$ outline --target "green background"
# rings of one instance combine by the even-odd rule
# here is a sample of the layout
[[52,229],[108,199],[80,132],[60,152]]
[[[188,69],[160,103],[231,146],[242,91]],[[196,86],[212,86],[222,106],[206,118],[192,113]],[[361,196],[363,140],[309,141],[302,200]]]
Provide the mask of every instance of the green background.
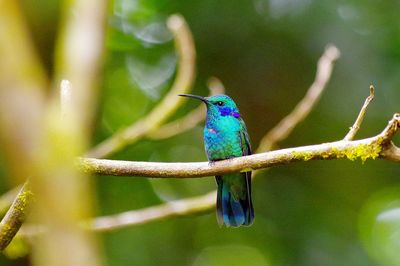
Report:
[[[311,114],[279,147],[292,147],[327,142],[342,139],[355,119],[364,100],[369,93],[369,84],[375,84],[376,95],[357,138],[373,136],[380,132],[394,113],[400,111],[400,21],[398,17],[400,1],[342,1],[288,0],[217,1],[115,0],[110,4],[107,28],[105,63],[97,122],[94,131],[93,146],[143,116],[152,109],[168,90],[173,80],[176,68],[176,57],[171,35],[166,29],[165,20],[170,14],[179,13],[184,16],[194,35],[197,54],[197,77],[193,94],[208,95],[206,81],[211,75],[220,78],[226,87],[226,93],[234,98],[245,120],[254,148],[264,134],[288,114],[303,96],[314,79],[317,61],[327,44],[333,43],[341,50],[341,57],[335,66],[328,88]],[[109,266],[149,265],[400,265],[400,198],[399,165],[386,161],[354,161],[339,160],[300,163],[277,167],[264,172],[253,182],[253,197],[256,219],[253,226],[246,228],[220,228],[217,224],[214,212],[154,222],[98,235],[104,242],[104,256]],[[213,177],[187,180],[163,180],[139,178],[102,176],[93,178],[96,182],[98,215],[107,215],[150,206],[170,200],[203,194],[215,188]],[[194,129],[169,139],[160,141],[142,140],[111,157],[115,159],[171,162],[176,161],[206,161],[203,146],[201,124]],[[57,1],[21,1],[35,42],[50,74],[53,67],[53,49],[61,7]],[[29,265],[29,258],[10,259],[0,254],[0,265]],[[0,192],[9,190],[6,180],[5,166],[0,166]],[[198,102],[190,101],[174,115],[180,117],[197,106]]]

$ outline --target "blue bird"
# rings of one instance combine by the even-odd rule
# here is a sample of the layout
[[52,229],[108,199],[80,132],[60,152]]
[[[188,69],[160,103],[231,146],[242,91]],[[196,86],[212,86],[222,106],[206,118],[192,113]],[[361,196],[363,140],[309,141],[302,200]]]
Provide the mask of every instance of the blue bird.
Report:
[[[249,138],[245,124],[234,101],[229,96],[220,94],[215,96],[205,97],[188,94],[180,94],[179,96],[189,97],[203,101],[207,107],[206,121],[204,131],[204,140],[205,150],[209,161],[212,162],[251,154],[251,148]],[[251,196],[251,172],[235,173],[215,176],[218,187],[217,200],[217,220],[220,225],[236,227],[243,225],[249,226],[253,223],[254,217],[254,213]]]

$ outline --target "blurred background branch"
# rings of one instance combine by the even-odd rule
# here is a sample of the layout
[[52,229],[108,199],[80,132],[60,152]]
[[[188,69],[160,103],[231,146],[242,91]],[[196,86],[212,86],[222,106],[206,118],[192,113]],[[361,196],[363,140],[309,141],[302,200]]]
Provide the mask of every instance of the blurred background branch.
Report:
[[3,25],[0,29],[0,53],[2,57],[0,61],[0,134],[2,147],[6,154],[7,162],[9,166],[10,175],[9,180],[16,184],[23,182],[24,178],[32,174],[32,169],[37,160],[36,151],[40,148],[41,128],[43,109],[43,105],[47,83],[47,78],[34,48],[17,2],[15,1],[2,1],[0,4],[0,24]]
[[89,157],[103,158],[108,156],[129,144],[132,144],[156,129],[166,121],[170,116],[174,114],[184,101],[181,97],[176,97],[176,95],[190,92],[195,78],[195,60],[196,54],[192,35],[183,17],[179,15],[173,15],[167,20],[167,25],[173,34],[175,39],[176,52],[179,60],[177,73],[173,84],[171,88],[158,105],[148,114],[143,118],[136,122],[132,125],[116,133],[93,148],[88,153]]
[[138,210],[134,210],[97,218],[88,224],[88,228],[97,231],[109,231],[124,228],[130,226],[144,224],[146,223],[178,216],[185,216],[193,214],[198,214],[208,212],[214,208],[216,196],[216,190],[201,196],[167,202],[159,205]]
[[[62,16],[61,27],[56,44],[55,71],[53,83],[54,89],[47,103],[44,117],[43,138],[38,166],[41,172],[32,176],[32,188],[37,199],[34,209],[33,220],[49,229],[34,241],[33,250],[33,260],[36,265],[79,265],[92,266],[101,264],[100,248],[95,235],[79,227],[79,221],[93,216],[93,186],[89,177],[77,171],[74,165],[74,158],[84,153],[89,145],[94,116],[96,112],[98,79],[101,68],[101,58],[103,53],[105,22],[107,5],[106,1],[91,0],[87,1],[65,1]],[[79,251],[72,256],[66,252],[72,245]],[[67,78],[68,82],[60,81]]]

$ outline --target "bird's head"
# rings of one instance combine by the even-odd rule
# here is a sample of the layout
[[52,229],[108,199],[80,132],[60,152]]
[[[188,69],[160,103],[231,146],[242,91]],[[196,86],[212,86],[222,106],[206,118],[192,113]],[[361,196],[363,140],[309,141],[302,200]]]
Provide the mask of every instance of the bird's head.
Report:
[[238,109],[235,103],[229,96],[222,94],[212,96],[208,97],[204,97],[190,94],[180,94],[179,96],[189,97],[203,101],[206,104],[208,113],[213,115],[226,116],[232,116],[236,118],[240,118],[240,114]]

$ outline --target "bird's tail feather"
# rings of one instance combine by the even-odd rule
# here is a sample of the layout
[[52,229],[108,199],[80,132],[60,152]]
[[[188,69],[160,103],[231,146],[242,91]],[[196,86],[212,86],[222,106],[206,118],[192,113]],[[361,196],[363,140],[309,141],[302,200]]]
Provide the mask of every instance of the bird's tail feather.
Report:
[[219,176],[216,177],[218,186],[217,205],[217,215],[218,221],[220,225],[225,225],[228,227],[237,227],[243,225],[248,226],[252,224],[254,219],[254,212],[251,197],[251,178],[250,173],[242,173],[240,177],[245,179],[244,185],[247,187],[243,188],[244,194],[241,198],[235,197],[231,190],[231,186],[229,182],[224,181],[223,177]]

